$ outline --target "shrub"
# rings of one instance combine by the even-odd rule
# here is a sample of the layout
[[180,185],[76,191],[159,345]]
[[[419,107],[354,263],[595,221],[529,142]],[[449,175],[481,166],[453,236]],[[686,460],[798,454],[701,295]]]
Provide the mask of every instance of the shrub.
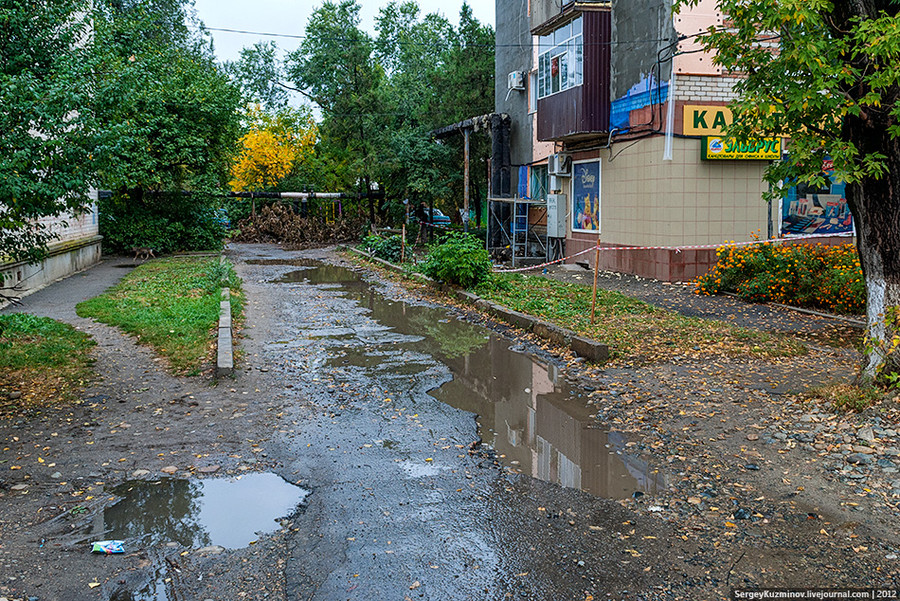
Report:
[[100,232],[104,237],[104,249],[116,252],[128,252],[135,247],[149,247],[160,253],[176,251],[217,250],[221,248],[226,233],[225,226],[213,205],[194,196],[171,194],[150,200],[129,198],[125,195],[115,195],[99,200],[99,220]]
[[855,246],[847,244],[837,246],[800,244],[794,245],[764,242],[750,246],[727,246],[717,249],[718,262],[710,271],[696,281],[697,292],[703,294],[715,294],[723,292],[734,292],[747,302],[773,302],[820,309],[837,313],[860,314],[865,312],[865,285]]
[[370,254],[381,259],[394,263],[398,263],[401,261],[402,241],[400,235],[393,235],[385,238],[377,235],[370,235],[364,239],[363,244]]
[[450,232],[441,243],[431,248],[422,267],[424,273],[437,280],[467,288],[473,287],[487,280],[491,274],[492,266],[488,252],[477,238],[469,234],[458,232]]

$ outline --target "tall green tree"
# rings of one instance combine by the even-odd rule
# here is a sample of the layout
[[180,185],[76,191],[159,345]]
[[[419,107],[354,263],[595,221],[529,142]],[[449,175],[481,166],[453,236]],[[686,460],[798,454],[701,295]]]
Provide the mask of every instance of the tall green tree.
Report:
[[[311,16],[306,28],[306,36],[298,49],[288,56],[286,69],[289,77],[319,106],[322,112],[320,131],[323,152],[337,162],[343,164],[347,179],[357,181],[367,187],[378,179],[381,125],[380,118],[393,103],[383,93],[384,70],[374,57],[374,43],[370,36],[360,29],[359,5],[354,0],[326,1]],[[370,199],[368,207],[369,219],[375,221],[375,207]]]
[[122,0],[111,0],[94,15],[97,54],[94,111],[103,133],[95,161],[103,182],[113,190],[128,191],[138,199],[146,192],[221,191],[224,187],[239,130],[240,93],[216,64],[208,42],[189,28],[184,2],[135,3],[123,6]]
[[8,0],[0,6],[0,150],[0,259],[39,261],[54,235],[40,220],[83,210],[90,202],[88,194],[93,175],[89,166],[93,131],[90,125],[90,96],[84,69],[89,51],[85,4],[79,0]]
[[241,94],[215,62],[209,41],[196,31],[200,24],[191,21],[186,0],[158,0],[151,2],[108,0],[98,3],[94,13],[95,43],[93,111],[100,135],[93,162],[101,183],[116,193],[101,208],[101,226],[108,246],[127,249],[131,246],[151,246],[159,250],[217,246],[223,234],[210,216],[218,202],[213,195],[227,189],[228,173],[239,132]]
[[289,104],[289,93],[280,83],[284,78],[283,68],[278,58],[278,48],[275,42],[257,42],[257,43],[241,49],[239,60],[224,63],[223,68],[230,78],[241,90],[245,104],[257,104],[267,111],[276,112]]
[[720,0],[720,7],[732,24],[726,29],[713,29],[704,36],[706,46],[716,52],[715,62],[730,71],[745,74],[735,87],[740,96],[733,104],[735,122],[729,133],[738,136],[789,136],[789,160],[772,164],[766,176],[774,184],[787,179],[823,184],[822,161],[828,155],[834,162],[835,176],[846,183],[847,200],[854,219],[861,262],[866,282],[869,331],[874,340],[863,374],[874,377],[888,363],[887,371],[900,372],[900,353],[889,353],[898,334],[898,322],[887,318],[900,303],[900,96],[900,3],[893,0]]

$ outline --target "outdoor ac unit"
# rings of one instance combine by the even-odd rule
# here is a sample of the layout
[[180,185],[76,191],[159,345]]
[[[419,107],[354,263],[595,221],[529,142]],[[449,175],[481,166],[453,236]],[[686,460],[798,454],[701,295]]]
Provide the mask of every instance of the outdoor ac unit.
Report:
[[513,90],[525,90],[525,73],[522,71],[513,71],[508,74],[508,89]]
[[551,155],[548,158],[548,175],[566,176],[570,174],[571,166],[571,161],[569,156],[565,154],[560,153]]

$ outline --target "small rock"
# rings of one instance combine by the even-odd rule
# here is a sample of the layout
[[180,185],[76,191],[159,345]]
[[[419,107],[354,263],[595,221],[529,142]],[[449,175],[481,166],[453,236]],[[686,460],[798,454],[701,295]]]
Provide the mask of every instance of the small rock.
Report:
[[897,431],[893,429],[885,429],[882,434],[886,437],[897,437],[898,435]]
[[699,505],[702,501],[699,497],[689,497],[687,500],[688,504]]
[[62,477],[62,476],[61,472],[57,471],[50,475],[50,477],[54,479],[58,479]]
[[753,433],[746,435],[747,440],[751,441],[755,441],[759,439],[759,438],[758,434]]
[[199,468],[199,473],[209,474],[218,472],[222,467],[218,465],[212,465],[210,466],[206,466]]
[[131,476],[136,479],[142,478],[147,476],[151,473],[149,470],[143,469],[139,469],[132,472]]
[[745,508],[740,508],[735,510],[733,514],[733,518],[740,520],[749,519],[752,515],[750,511]]
[[10,489],[14,491],[20,491],[25,490],[29,487],[28,486],[27,484],[17,484],[10,487]]
[[815,420],[814,416],[810,414],[807,414],[800,417],[800,421],[805,423],[809,423],[815,421]]
[[166,474],[171,475],[175,474],[178,470],[179,469],[175,466],[166,466],[160,470],[161,472]]
[[772,435],[775,439],[783,441],[787,439],[787,435],[783,432],[776,432]]
[[11,400],[16,400],[21,398],[23,394],[19,391],[14,391],[9,393],[8,398]]
[[855,480],[865,479],[867,476],[864,474],[856,473],[852,473],[845,476],[848,478]]
[[867,454],[867,455],[875,453],[875,449],[871,447],[860,445],[852,445],[852,451],[856,453]]
[[885,467],[889,468],[891,467],[895,467],[895,465],[893,461],[886,459],[881,458],[883,459],[878,459],[876,463],[880,467]]
[[846,459],[847,462],[855,465],[868,465],[872,463],[872,459],[868,456],[864,454],[860,453],[855,453],[847,456]]
[[866,427],[861,429],[857,433],[858,438],[865,441],[869,442],[873,442],[875,440],[875,436],[872,427]]
[[210,554],[219,554],[225,551],[224,547],[216,545],[212,545],[210,546],[204,547],[197,550],[197,553]]
[[751,471],[756,471],[760,470],[760,468],[757,464],[751,463],[744,465],[744,468]]
[[884,456],[885,455],[892,456],[900,456],[900,450],[895,447],[886,447],[883,451]]

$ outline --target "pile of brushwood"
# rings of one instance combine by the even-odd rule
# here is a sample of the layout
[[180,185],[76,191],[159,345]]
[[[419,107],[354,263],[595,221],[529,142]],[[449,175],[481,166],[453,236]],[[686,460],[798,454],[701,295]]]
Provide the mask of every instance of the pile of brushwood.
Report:
[[302,217],[296,214],[291,207],[280,203],[262,206],[256,218],[248,217],[238,222],[237,227],[241,232],[234,237],[234,241],[257,243],[278,243],[289,249],[297,250],[359,240],[365,228],[365,220],[354,218],[345,218],[329,223],[318,217]]

